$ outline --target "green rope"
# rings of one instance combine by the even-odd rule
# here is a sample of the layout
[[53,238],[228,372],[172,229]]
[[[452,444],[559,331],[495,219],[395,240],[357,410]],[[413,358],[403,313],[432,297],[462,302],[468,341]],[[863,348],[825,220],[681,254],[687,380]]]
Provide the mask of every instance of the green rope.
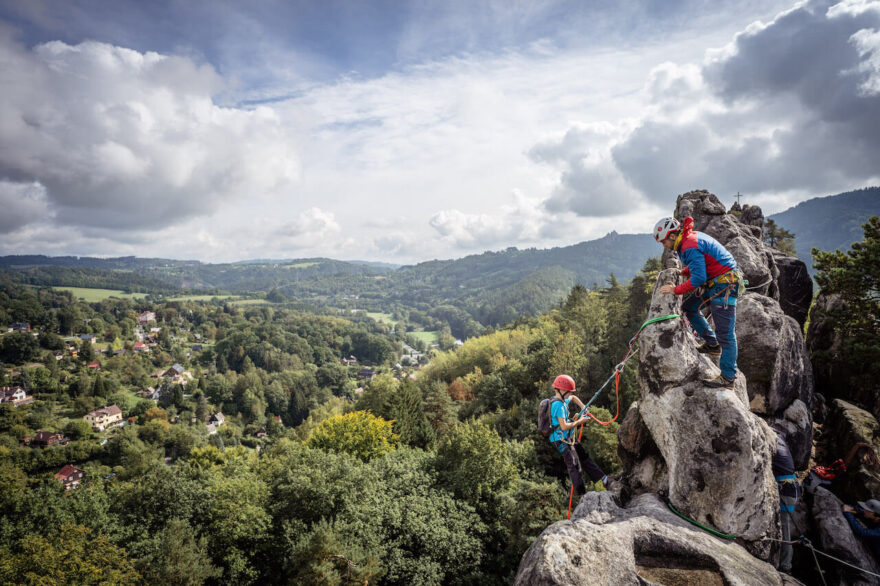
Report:
[[661,321],[678,318],[680,317],[680,314],[670,314],[668,315],[660,316],[649,319],[643,323],[641,327],[639,328],[639,332],[644,329],[648,325]]
[[720,532],[704,525],[682,514],[674,507],[669,499],[665,497],[666,504],[671,511],[681,518],[699,527],[712,534],[727,540],[735,540],[736,536]]

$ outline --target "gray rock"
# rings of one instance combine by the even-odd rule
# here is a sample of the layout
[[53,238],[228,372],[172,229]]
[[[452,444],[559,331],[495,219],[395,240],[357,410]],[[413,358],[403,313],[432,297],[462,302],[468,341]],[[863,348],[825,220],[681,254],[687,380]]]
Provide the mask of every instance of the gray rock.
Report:
[[779,274],[777,281],[780,304],[783,311],[798,322],[802,329],[804,327],[813,297],[813,282],[809,274],[806,264],[799,258],[788,256],[776,250],[772,251]]
[[674,515],[656,495],[646,494],[636,498],[625,509],[618,507],[609,492],[585,494],[570,520],[556,523],[545,530],[523,556],[515,581],[519,585],[575,585],[644,584],[674,583],[748,585],[781,585],[784,581],[772,566],[753,557],[740,545],[712,536]]
[[[818,537],[817,547],[827,553],[854,565],[874,573],[880,573],[880,569],[866,546],[853,533],[847,520],[842,513],[842,502],[830,492],[823,488],[818,488],[813,497],[812,511]],[[830,575],[832,579],[829,583],[843,585],[880,585],[880,580],[820,556],[820,564]]]
[[[639,413],[666,465],[670,500],[683,512],[696,520],[725,532],[735,534],[754,544],[777,533],[778,492],[770,467],[776,437],[769,428],[749,411],[745,377],[739,375],[733,391],[707,388],[703,381],[718,374],[717,366],[698,352],[678,319],[654,323],[643,331],[640,340],[639,384],[640,388]],[[680,297],[660,294],[655,287],[649,317],[679,312]],[[770,548],[756,545],[758,554],[767,555]],[[657,285],[665,281],[665,275],[661,274]]]
[[769,414],[780,412],[798,398],[807,406],[811,406],[814,387],[812,369],[806,350],[801,330],[796,321],[783,313],[779,303],[765,296],[748,293],[738,301],[736,330],[739,350],[738,362],[740,370],[746,374],[752,410],[758,413]]
[[[876,453],[880,456],[880,424],[871,413],[843,400],[835,399],[831,404],[824,429],[828,439],[828,448],[832,458],[845,458],[855,444],[864,443],[872,447]],[[858,460],[858,453],[852,461],[847,463],[848,468],[844,484],[839,493],[850,502],[862,501],[873,498],[880,498],[880,471],[873,470]]]
[[742,211],[738,219],[744,224],[756,227],[760,229],[763,228],[764,216],[760,206],[747,204],[743,206]]

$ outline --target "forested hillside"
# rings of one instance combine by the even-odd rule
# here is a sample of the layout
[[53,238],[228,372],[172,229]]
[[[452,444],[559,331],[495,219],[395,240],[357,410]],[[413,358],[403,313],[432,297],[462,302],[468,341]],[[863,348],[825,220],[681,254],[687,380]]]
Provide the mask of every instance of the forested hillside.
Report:
[[863,236],[862,226],[871,216],[880,215],[880,187],[871,187],[830,196],[814,198],[801,203],[783,212],[769,216],[780,226],[795,234],[795,245],[798,257],[805,262],[813,273],[811,251],[815,247],[823,251],[848,250],[853,243],[861,240]]
[[[155,304],[114,299],[88,304],[54,291],[4,284],[0,293],[0,323],[32,328],[0,335],[1,385],[21,387],[31,401],[0,404],[0,499],[5,513],[0,520],[0,582],[17,583],[33,568],[83,579],[102,574],[124,583],[431,583],[508,584],[524,550],[546,525],[563,517],[568,494],[561,459],[534,426],[534,413],[554,374],[564,371],[575,376],[584,399],[607,378],[645,314],[658,263],[652,260],[627,287],[612,278],[594,291],[575,285],[554,310],[467,341],[457,350],[423,357],[409,347],[421,345],[403,332],[365,317],[341,318],[264,305],[251,307],[185,302]],[[610,473],[617,469],[616,424],[588,429],[592,456]],[[118,407],[119,421],[97,429],[83,419],[100,408]],[[622,377],[620,411],[634,398],[634,372],[627,368]],[[610,420],[616,407],[613,393],[602,395],[594,414]]]

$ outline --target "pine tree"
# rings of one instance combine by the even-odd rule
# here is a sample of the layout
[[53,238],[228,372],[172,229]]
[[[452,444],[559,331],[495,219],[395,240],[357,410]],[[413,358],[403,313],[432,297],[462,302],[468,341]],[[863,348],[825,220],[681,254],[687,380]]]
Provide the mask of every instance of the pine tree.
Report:
[[788,230],[777,225],[773,219],[767,219],[764,224],[764,242],[770,246],[789,256],[796,256],[795,241],[795,235]]
[[96,378],[93,385],[92,390],[92,394],[97,397],[106,397],[106,390],[103,379],[101,374],[99,373]]

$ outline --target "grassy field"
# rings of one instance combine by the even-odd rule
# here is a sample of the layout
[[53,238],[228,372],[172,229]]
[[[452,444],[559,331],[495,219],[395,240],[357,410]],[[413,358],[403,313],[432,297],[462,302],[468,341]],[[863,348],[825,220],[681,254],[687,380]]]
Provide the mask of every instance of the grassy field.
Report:
[[376,321],[383,321],[389,324],[396,325],[399,321],[392,318],[391,314],[387,313],[375,312],[365,312],[366,315]]
[[272,303],[265,299],[241,299],[237,300],[230,301],[234,305],[268,305]]
[[229,300],[234,298],[236,296],[230,295],[186,295],[184,296],[179,296],[168,298],[167,301],[209,301],[215,298],[222,300]]
[[65,287],[55,286],[54,289],[61,290],[70,290],[77,298],[81,298],[87,302],[98,302],[111,297],[115,297],[123,299],[139,299],[145,297],[146,293],[125,293],[121,290],[115,290],[95,288]]
[[429,345],[434,344],[438,342],[438,331],[416,331],[412,332],[407,332],[412,336],[420,340]]

